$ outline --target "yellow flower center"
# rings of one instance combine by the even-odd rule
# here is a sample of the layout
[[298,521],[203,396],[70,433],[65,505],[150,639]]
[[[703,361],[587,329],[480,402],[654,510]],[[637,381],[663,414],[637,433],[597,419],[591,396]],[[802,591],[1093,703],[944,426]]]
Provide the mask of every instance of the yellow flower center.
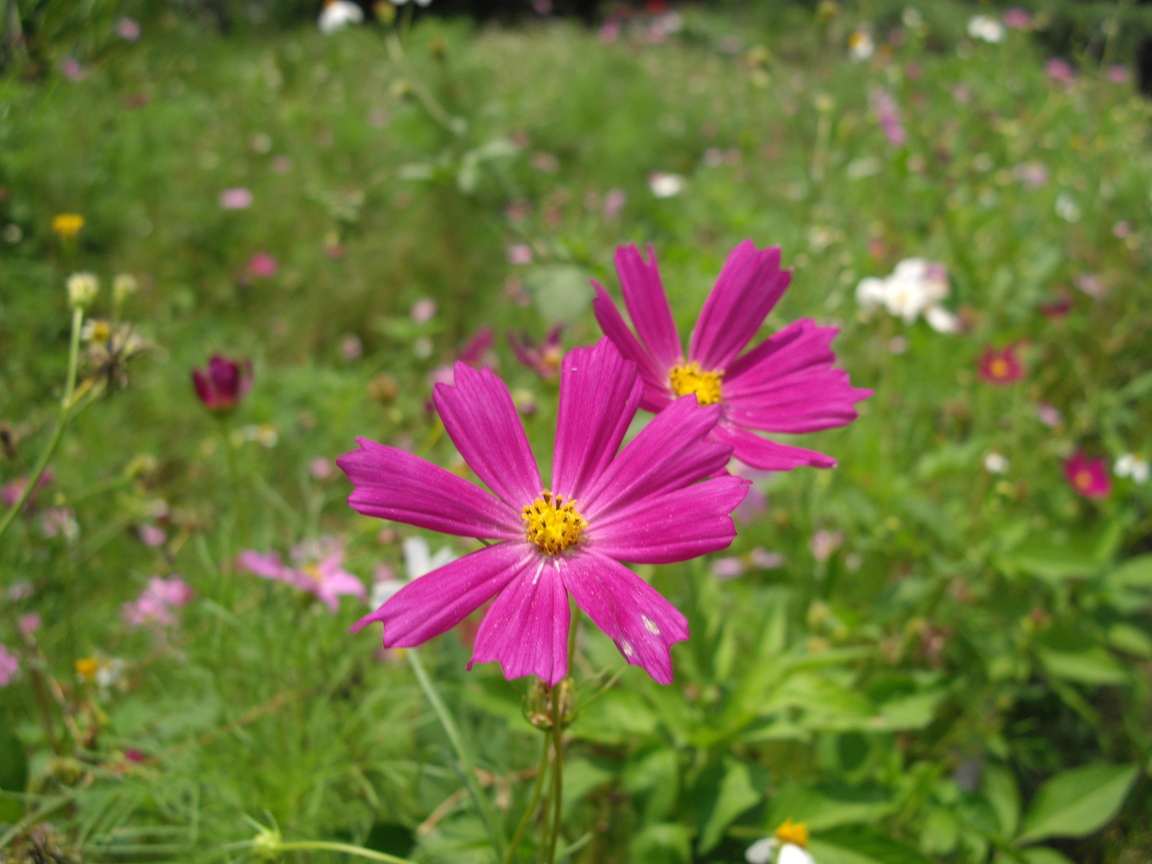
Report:
[[316,564],[312,564],[301,567],[301,569],[304,574],[313,581],[318,584],[323,583],[323,578],[320,572],[320,567]]
[[790,817],[778,827],[774,833],[778,840],[782,843],[790,843],[802,847],[806,847],[809,839],[809,832],[805,823],[801,822],[794,822]]
[[78,214],[59,214],[52,220],[52,227],[53,231],[63,237],[74,237],[84,225],[84,218]]
[[1088,491],[1093,485],[1094,479],[1092,473],[1085,469],[1082,469],[1075,474],[1074,481],[1076,487],[1082,491]]
[[699,405],[704,406],[720,402],[722,393],[721,380],[724,374],[723,370],[713,371],[701,371],[699,363],[694,361],[672,367],[669,373],[670,384],[677,397],[695,393]]
[[992,377],[998,379],[1009,377],[1009,365],[1006,360],[1000,358],[992,360],[989,368]]
[[75,668],[78,675],[88,681],[94,681],[99,667],[98,660],[93,657],[79,659],[75,663]]
[[587,523],[575,506],[576,500],[563,501],[563,495],[554,495],[550,490],[544,489],[540,498],[522,509],[522,518],[525,528],[526,539],[535,544],[542,552],[555,555],[578,542]]

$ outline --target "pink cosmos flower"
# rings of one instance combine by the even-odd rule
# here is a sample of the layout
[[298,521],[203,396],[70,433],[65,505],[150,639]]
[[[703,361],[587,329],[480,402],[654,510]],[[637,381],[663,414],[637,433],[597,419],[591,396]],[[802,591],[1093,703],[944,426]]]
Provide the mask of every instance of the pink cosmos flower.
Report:
[[382,621],[384,648],[416,646],[452,628],[489,599],[493,601],[477,631],[471,663],[498,661],[508,679],[534,674],[553,686],[568,674],[569,596],[614,642],[629,664],[642,666],[658,683],[672,682],[671,645],[689,637],[688,621],[665,598],[621,563],[664,563],[682,561],[728,547],[736,532],[730,514],[744,496],[748,480],[718,474],[726,464],[732,448],[706,439],[721,414],[720,406],[699,407],[692,398],[674,401],[621,450],[617,451],[644,396],[641,377],[607,339],[594,346],[571,350],[562,362],[558,420],[551,483],[545,488],[507,386],[489,369],[476,370],[457,362],[454,386],[436,385],[433,398],[447,431],[469,466],[494,494],[413,455],[360,438],[360,448],[336,460],[356,487],[348,501],[357,512],[460,536],[499,541],[412,581],[352,630]]
[[211,357],[206,370],[193,369],[192,376],[195,390],[202,403],[211,411],[218,413],[230,411],[246,396],[251,387],[253,378],[251,361],[246,358],[235,361],[216,354]]
[[1013,29],[1026,30],[1031,28],[1033,21],[1031,13],[1025,9],[1018,7],[1011,7],[1004,12],[1001,19],[1006,27]]
[[121,618],[130,626],[137,627],[149,625],[164,627],[173,625],[176,621],[173,610],[185,606],[195,594],[190,586],[178,576],[173,576],[167,579],[155,576],[150,578],[146,587],[138,598],[123,605],[121,611]]
[[798,320],[737,358],[789,285],[791,271],[780,271],[780,247],[759,250],[747,239],[731,252],[692,332],[687,352],[683,351],[659,274],[655,254],[650,247],[648,263],[634,245],[618,249],[615,259],[626,305],[640,339],[634,336],[605,290],[597,282],[593,308],[603,330],[626,358],[636,363],[644,386],[641,407],[658,413],[682,395],[694,394],[701,405],[720,404],[721,415],[711,437],[734,446],[733,456],[752,467],[768,470],[789,470],[799,466],[833,467],[836,460],[817,452],[760,438],[753,430],[781,433],[801,433],[842,426],[858,417],[853,404],[871,395],[872,391],[850,387],[847,372],[831,367],[836,358],[828,346],[838,331],[835,327],[818,327],[812,319]]
[[253,202],[253,195],[249,189],[242,187],[232,187],[223,190],[219,196],[219,205],[224,209],[245,209],[251,206]]
[[355,596],[363,602],[366,598],[366,592],[363,584],[357,576],[342,569],[343,546],[336,538],[322,538],[316,542],[300,544],[291,552],[295,568],[284,564],[278,553],[260,553],[250,550],[241,552],[237,559],[238,566],[264,578],[285,582],[314,595],[328,606],[332,614],[339,610],[339,597],[343,595]]
[[889,91],[882,88],[875,88],[870,95],[870,104],[889,143],[895,146],[899,146],[905,143],[907,137],[899,109],[895,99]]
[[1102,499],[1107,497],[1112,489],[1106,459],[1089,459],[1081,449],[1064,462],[1064,474],[1077,493],[1084,497],[1094,499]]
[[527,368],[532,370],[544,380],[552,380],[558,377],[562,358],[561,339],[563,325],[559,324],[551,328],[543,340],[537,343],[526,334],[517,335],[513,333],[506,334],[509,344],[518,361]]
[[1109,67],[1107,71],[1107,77],[1110,82],[1118,84],[1123,84],[1127,82],[1129,78],[1129,74],[1128,70],[1125,66],[1117,64]]
[[278,262],[269,252],[261,251],[254,254],[249,260],[247,266],[247,270],[250,275],[256,278],[266,279],[275,276],[278,271]]
[[118,35],[125,40],[130,42],[134,42],[139,39],[141,32],[141,28],[138,22],[133,19],[126,16],[121,16],[115,20],[115,30]]
[[6,686],[14,680],[19,671],[19,662],[17,656],[13,653],[4,645],[0,643],[0,687]]
[[1016,353],[1016,348],[1013,344],[1000,349],[986,347],[979,362],[978,373],[981,380],[987,383],[1003,386],[1019,380],[1024,377],[1024,368]]
[[1076,76],[1074,68],[1065,60],[1061,58],[1052,58],[1045,63],[1045,70],[1049,78],[1056,83],[1064,85],[1068,85],[1074,82]]

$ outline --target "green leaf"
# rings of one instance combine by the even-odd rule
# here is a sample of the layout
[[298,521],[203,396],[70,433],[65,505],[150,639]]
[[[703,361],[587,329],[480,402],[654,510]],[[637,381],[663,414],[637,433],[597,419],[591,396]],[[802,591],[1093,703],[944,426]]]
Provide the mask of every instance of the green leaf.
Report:
[[1144,658],[1152,657],[1152,639],[1141,629],[1130,624],[1119,622],[1109,626],[1106,636],[1108,643],[1114,648],[1125,653]]
[[1099,763],[1067,771],[1050,779],[1038,791],[1025,814],[1023,828],[1015,843],[1022,845],[1053,837],[1084,837],[1100,829],[1116,815],[1136,777],[1138,768],[1135,764],[1121,765]]
[[645,823],[652,823],[666,818],[670,815],[679,791],[679,761],[675,749],[667,747],[659,747],[629,761],[623,772],[624,787],[637,801]]
[[952,851],[957,845],[960,835],[960,826],[955,816],[948,810],[941,807],[933,807],[928,810],[921,828],[920,841],[921,848],[933,854],[946,854]]
[[691,859],[691,849],[690,834],[685,826],[673,823],[660,823],[646,826],[632,839],[629,860],[638,864],[688,864]]
[[537,310],[546,323],[552,324],[578,321],[585,313],[592,295],[588,272],[579,267],[567,264],[551,264],[534,267],[525,276],[525,288],[532,294]]
[[699,851],[702,855],[715,847],[728,827],[738,817],[760,801],[761,795],[753,786],[749,768],[745,763],[732,759],[725,759],[723,766],[723,773],[712,809],[702,829],[699,842]]
[[1015,778],[1011,770],[1002,765],[991,763],[985,765],[981,782],[981,793],[992,808],[996,815],[1002,837],[1008,838],[1014,836],[1019,825],[1021,805],[1020,796]]
[[1120,587],[1145,588],[1152,588],[1152,553],[1131,558],[1107,574],[1105,580]]
[[1025,860],[1029,864],[1075,864],[1069,858],[1049,847],[1035,847],[1023,850],[1022,854]]
[[1111,653],[1099,646],[1087,647],[1077,651],[1063,651],[1037,646],[1036,654],[1047,672],[1057,678],[1092,685],[1118,685],[1127,683],[1130,679],[1130,673]]
[[866,788],[829,784],[792,785],[772,796],[765,827],[772,830],[789,818],[807,825],[811,831],[820,831],[851,824],[876,823],[894,809],[894,805],[879,788]]
[[845,827],[812,837],[809,842],[809,850],[818,864],[934,864],[931,860],[913,847],[864,827]]

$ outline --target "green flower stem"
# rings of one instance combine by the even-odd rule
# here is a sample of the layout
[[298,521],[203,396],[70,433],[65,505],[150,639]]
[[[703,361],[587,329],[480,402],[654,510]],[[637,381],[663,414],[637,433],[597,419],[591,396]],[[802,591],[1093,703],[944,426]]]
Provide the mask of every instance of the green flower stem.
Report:
[[276,844],[275,851],[317,850],[339,852],[371,860],[383,862],[387,864],[415,864],[407,859],[349,844],[324,841],[297,841]]
[[503,860],[505,864],[512,864],[523,836],[538,806],[548,765],[548,758],[552,743],[549,737],[545,736],[541,757],[529,802],[512,838],[508,851]]
[[4,535],[14,519],[16,514],[20,512],[35,489],[59,443],[70,420],[76,403],[75,395],[78,364],[80,334],[83,321],[83,310],[78,306],[73,308],[70,341],[69,361],[64,394],[56,427],[50,440],[42,453],[19,498],[5,514],[0,522],[0,538]]
[[561,687],[553,688],[552,697],[552,741],[555,753],[553,764],[552,781],[552,802],[553,808],[552,831],[547,860],[549,864],[554,864],[556,847],[560,832],[561,826],[562,792],[564,748],[563,741],[563,703]]
[[470,751],[465,744],[451,715],[428,676],[416,651],[408,648],[405,654],[427,699],[435,712],[451,743],[462,766],[467,787],[482,818],[497,858],[503,860],[505,853],[505,846],[503,834],[499,829],[497,818],[490,801],[482,792],[476,776],[474,761]]

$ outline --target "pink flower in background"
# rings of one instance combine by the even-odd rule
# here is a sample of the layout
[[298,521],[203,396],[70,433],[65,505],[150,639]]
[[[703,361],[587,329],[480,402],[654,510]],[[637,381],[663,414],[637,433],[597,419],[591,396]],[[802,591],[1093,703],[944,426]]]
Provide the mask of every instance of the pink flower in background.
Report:
[[1077,493],[1084,497],[1092,499],[1102,499],[1107,497],[1111,490],[1111,481],[1106,460],[1102,459],[1089,459],[1082,449],[1065,461],[1063,466],[1065,475],[1069,482]]
[[1011,7],[1004,11],[1002,17],[1002,21],[1005,26],[1011,29],[1026,30],[1031,29],[1033,21],[1031,13],[1020,7]]
[[343,569],[343,545],[337,538],[327,537],[310,543],[303,543],[294,548],[291,555],[294,566],[285,565],[278,553],[260,553],[250,550],[241,552],[237,559],[237,566],[264,578],[288,583],[303,591],[313,594],[335,614],[339,608],[339,596],[350,595],[364,601],[366,597],[365,587],[357,576]]
[[333,475],[334,466],[331,460],[325,457],[317,457],[309,462],[309,473],[314,479],[321,480],[327,480]]
[[1058,408],[1049,404],[1041,403],[1036,406],[1037,416],[1041,423],[1050,428],[1054,428],[1060,425],[1063,419],[1062,415]]
[[142,543],[151,548],[157,548],[163,546],[167,540],[166,534],[163,529],[156,525],[152,524],[144,524],[138,530],[138,535]]
[[211,357],[205,370],[193,369],[192,378],[196,392],[202,403],[211,411],[218,413],[230,411],[246,396],[251,387],[253,379],[251,361],[247,358],[234,361],[217,354]]
[[617,249],[616,262],[625,302],[640,339],[633,335],[610,297],[597,282],[593,308],[603,330],[626,358],[636,363],[644,386],[641,407],[657,413],[681,396],[693,394],[702,406],[720,404],[721,415],[711,437],[734,446],[733,457],[753,467],[768,470],[789,470],[798,466],[833,467],[835,460],[818,452],[774,442],[755,434],[759,431],[794,434],[843,426],[858,417],[853,404],[871,395],[871,391],[850,387],[847,373],[832,366],[836,359],[829,346],[838,329],[818,326],[810,318],[795,322],[740,356],[788,286],[791,272],[779,270],[780,248],[757,250],[749,239],[731,251],[692,332],[687,352],[683,351],[652,250],[647,263],[635,246]]
[[6,686],[14,680],[19,671],[19,662],[18,657],[2,644],[0,644],[0,687]]
[[906,134],[898,107],[892,94],[886,90],[878,88],[873,90],[870,95],[870,104],[889,143],[898,146],[904,144],[906,140]]
[[136,600],[123,604],[121,611],[121,616],[125,623],[134,627],[148,626],[167,627],[176,623],[174,610],[183,607],[192,599],[194,593],[190,586],[177,575],[166,579],[154,576],[150,578],[146,588]]
[[1110,82],[1118,84],[1123,84],[1128,82],[1129,78],[1129,73],[1127,67],[1117,64],[1109,67],[1107,71],[1107,77]]
[[234,187],[223,190],[219,196],[219,205],[226,210],[245,209],[250,207],[253,202],[253,195],[249,189],[241,187]]
[[247,271],[252,277],[264,279],[274,277],[278,271],[278,264],[275,258],[271,254],[261,251],[254,254],[249,260],[247,266]]
[[28,613],[18,618],[18,628],[21,634],[29,637],[41,629],[42,623],[40,615],[36,613]]
[[627,196],[623,189],[613,188],[607,192],[604,199],[602,212],[603,218],[607,221],[612,221],[616,220],[625,205],[627,200]]
[[1073,83],[1076,77],[1074,68],[1065,60],[1061,58],[1052,58],[1046,62],[1045,67],[1046,73],[1051,80],[1059,84],[1066,85]]
[[[484,325],[461,347],[457,355],[457,363],[463,363],[471,367],[476,368],[481,365],[494,365],[495,358],[491,356],[490,349],[495,339],[495,333],[489,326]],[[454,365],[447,364],[432,371],[431,376],[433,384],[452,384],[454,380]]]
[[437,304],[433,299],[425,297],[418,300],[413,305],[410,311],[410,317],[413,322],[420,324],[428,322],[436,315],[437,309]]
[[489,368],[478,371],[457,362],[454,386],[436,385],[434,399],[447,431],[468,465],[495,495],[413,455],[360,438],[358,449],[336,460],[355,486],[348,505],[361,513],[460,536],[499,541],[414,580],[352,629],[384,623],[383,647],[414,647],[452,628],[488,600],[493,600],[476,634],[472,663],[498,661],[508,679],[534,674],[553,686],[568,674],[569,596],[615,643],[629,664],[642,666],[659,683],[673,679],[670,646],[689,637],[687,621],[667,600],[621,563],[666,563],[686,560],[728,547],[736,532],[729,514],[743,498],[748,481],[719,474],[727,463],[731,447],[706,440],[721,414],[720,406],[699,407],[694,399],[675,400],[620,451],[620,446],[644,395],[639,374],[606,339],[595,346],[571,350],[562,363],[556,442],[551,483],[545,488],[508,388]]
[[44,510],[40,520],[40,530],[46,538],[62,537],[65,541],[70,541],[78,536],[80,528],[72,509],[65,507],[54,507]]
[[559,376],[560,366],[563,354],[561,346],[561,336],[564,326],[559,324],[551,328],[543,341],[537,343],[526,334],[517,335],[513,333],[507,333],[507,339],[518,361],[527,368],[532,370],[544,380],[552,380]]
[[507,250],[507,259],[509,263],[516,265],[523,265],[531,263],[533,259],[533,253],[531,247],[526,244],[519,243],[510,245]]
[[979,362],[978,371],[979,376],[984,382],[1003,386],[1019,380],[1024,377],[1024,369],[1016,353],[1016,348],[1013,344],[1000,349],[989,347],[985,348]]
[[76,58],[69,56],[63,59],[60,64],[61,73],[67,78],[72,81],[80,81],[85,77],[85,73],[81,64]]
[[[28,483],[28,475],[17,478],[0,487],[0,500],[5,508],[9,508],[15,505],[24,493]],[[41,474],[33,491],[25,503],[25,508],[31,507],[37,493],[52,481],[54,474],[51,469],[46,469]]]
[[125,16],[121,16],[115,20],[115,32],[123,39],[130,42],[134,42],[138,40],[141,34],[141,28],[138,22],[131,18]]

